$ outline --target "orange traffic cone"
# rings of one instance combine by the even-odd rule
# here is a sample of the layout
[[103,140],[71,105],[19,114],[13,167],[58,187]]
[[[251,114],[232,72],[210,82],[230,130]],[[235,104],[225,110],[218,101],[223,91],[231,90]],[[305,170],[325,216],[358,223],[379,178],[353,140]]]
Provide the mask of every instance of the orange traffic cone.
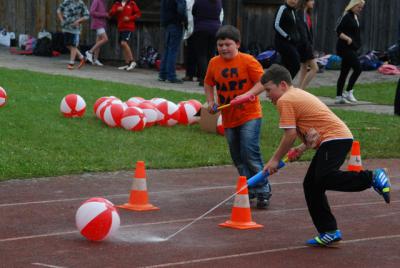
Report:
[[358,172],[362,170],[363,170],[362,165],[360,149],[360,143],[357,141],[353,141],[352,147],[351,150],[351,154],[348,163],[348,171],[354,171]]
[[137,161],[135,173],[128,203],[122,205],[118,205],[117,207],[131,210],[138,211],[158,210],[159,208],[154,206],[148,202],[148,194],[147,190],[146,177],[145,166],[144,161]]
[[240,176],[237,185],[237,193],[235,197],[231,215],[231,219],[223,223],[219,224],[219,226],[240,229],[249,229],[262,228],[263,226],[252,221],[250,206],[248,194],[247,181],[245,176]]

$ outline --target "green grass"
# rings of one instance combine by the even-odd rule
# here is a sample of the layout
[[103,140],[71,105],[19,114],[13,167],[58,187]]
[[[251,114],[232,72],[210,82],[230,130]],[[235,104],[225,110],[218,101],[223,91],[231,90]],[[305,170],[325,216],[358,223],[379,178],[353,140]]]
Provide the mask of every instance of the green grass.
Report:
[[[166,127],[155,126],[140,132],[131,132],[121,129],[111,129],[94,117],[93,104],[98,97],[113,95],[125,100],[133,96],[140,96],[145,98],[162,97],[175,102],[195,98],[204,103],[204,95],[154,89],[130,85],[23,71],[11,70],[0,68],[0,86],[6,89],[9,97],[7,105],[0,109],[0,180],[15,178],[26,178],[88,172],[109,171],[133,169],[136,160],[145,160],[147,168],[177,168],[229,164],[231,161],[225,139],[220,136],[206,133],[200,130],[199,125]],[[394,116],[334,110],[351,128],[356,138],[360,140],[363,158],[400,158],[399,148],[400,118]],[[279,143],[282,132],[277,128],[278,118],[275,108],[269,103],[264,102],[264,119],[261,142],[262,152],[266,161]],[[76,93],[82,96],[87,104],[87,112],[83,118],[68,119],[61,116],[59,106],[61,99],[69,93]],[[311,152],[305,155],[304,160],[311,159]]]
[[[383,82],[385,83],[361,84],[356,84],[355,89],[355,95],[358,100],[362,101],[366,101],[378,104],[389,105],[393,105],[394,101],[396,88],[397,86],[397,82]],[[320,96],[335,98],[336,94],[336,87],[332,86],[325,86],[327,87],[312,88],[308,89],[309,92],[315,95]]]

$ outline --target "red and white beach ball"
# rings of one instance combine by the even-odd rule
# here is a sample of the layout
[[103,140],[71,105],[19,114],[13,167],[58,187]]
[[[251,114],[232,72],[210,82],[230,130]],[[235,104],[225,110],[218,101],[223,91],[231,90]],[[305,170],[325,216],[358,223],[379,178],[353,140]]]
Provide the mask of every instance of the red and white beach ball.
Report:
[[125,111],[122,116],[121,121],[121,126],[126,129],[128,130],[135,131],[139,131],[143,130],[146,125],[146,118],[144,113],[140,108],[136,107],[130,107],[125,110]]
[[104,119],[104,113],[106,109],[106,108],[112,104],[121,104],[122,106],[123,102],[121,100],[115,97],[108,97],[108,99],[104,101],[100,104],[96,110],[96,117],[102,120]]
[[81,234],[89,240],[94,241],[100,241],[105,239],[110,236],[117,231],[120,225],[120,218],[118,213],[116,209],[112,203],[106,199],[98,197],[88,199],[82,204],[77,211],[75,217],[76,225]]
[[131,101],[137,104],[139,104],[144,101],[145,101],[145,99],[141,97],[139,97],[135,96],[137,97],[132,97],[127,100],[130,101]]
[[224,128],[222,122],[222,115],[220,114],[217,120],[217,125],[216,129],[218,134],[224,136]]
[[159,111],[163,114],[163,118],[158,123],[163,126],[172,126],[177,124],[180,116],[179,108],[178,105],[170,101],[166,101],[162,102],[156,106]]
[[157,122],[159,121],[159,113],[160,113],[156,107],[152,102],[148,101],[143,101],[142,103],[138,104],[138,108],[142,109],[143,113],[144,112],[146,119],[146,127],[148,127],[152,126]]
[[5,90],[1,87],[0,88],[0,107],[4,106],[6,104],[7,98],[7,94]]
[[103,116],[103,121],[110,127],[117,127],[121,126],[121,119],[123,114],[125,110],[125,107],[122,102],[113,102],[105,108]]
[[199,110],[195,106],[195,104],[189,101],[184,101],[179,103],[179,111],[180,115],[179,120],[179,124],[188,125],[194,124],[199,122],[200,118],[200,116],[195,116]]
[[60,110],[62,114],[66,117],[82,117],[84,114],[86,110],[86,104],[84,100],[80,95],[74,94],[69,94],[62,99],[60,106]]
[[168,100],[165,99],[163,98],[154,97],[156,98],[152,98],[150,101],[157,106],[159,104]]

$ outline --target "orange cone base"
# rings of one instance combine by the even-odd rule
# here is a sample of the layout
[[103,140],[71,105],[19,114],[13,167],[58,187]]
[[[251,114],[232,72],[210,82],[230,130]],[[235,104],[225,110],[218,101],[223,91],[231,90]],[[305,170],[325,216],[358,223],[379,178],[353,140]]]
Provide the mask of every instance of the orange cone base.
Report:
[[137,211],[144,211],[159,210],[159,208],[154,206],[151,204],[137,205],[128,203],[124,203],[126,204],[116,206],[116,207],[130,210]]
[[239,229],[251,229],[262,228],[263,226],[264,225],[258,224],[252,221],[248,222],[234,222],[230,220],[229,220],[224,223],[219,224],[219,226],[224,227]]

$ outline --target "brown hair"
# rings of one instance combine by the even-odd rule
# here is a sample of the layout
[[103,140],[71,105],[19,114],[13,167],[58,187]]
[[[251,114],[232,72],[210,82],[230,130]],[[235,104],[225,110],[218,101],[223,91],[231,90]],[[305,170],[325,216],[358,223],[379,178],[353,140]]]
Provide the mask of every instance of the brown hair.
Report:
[[275,85],[279,85],[280,82],[285,81],[290,87],[292,84],[292,79],[290,73],[286,68],[282,66],[277,64],[273,64],[270,68],[266,69],[264,73],[261,78],[261,81],[260,81],[262,85],[266,84],[270,81],[272,81]]

